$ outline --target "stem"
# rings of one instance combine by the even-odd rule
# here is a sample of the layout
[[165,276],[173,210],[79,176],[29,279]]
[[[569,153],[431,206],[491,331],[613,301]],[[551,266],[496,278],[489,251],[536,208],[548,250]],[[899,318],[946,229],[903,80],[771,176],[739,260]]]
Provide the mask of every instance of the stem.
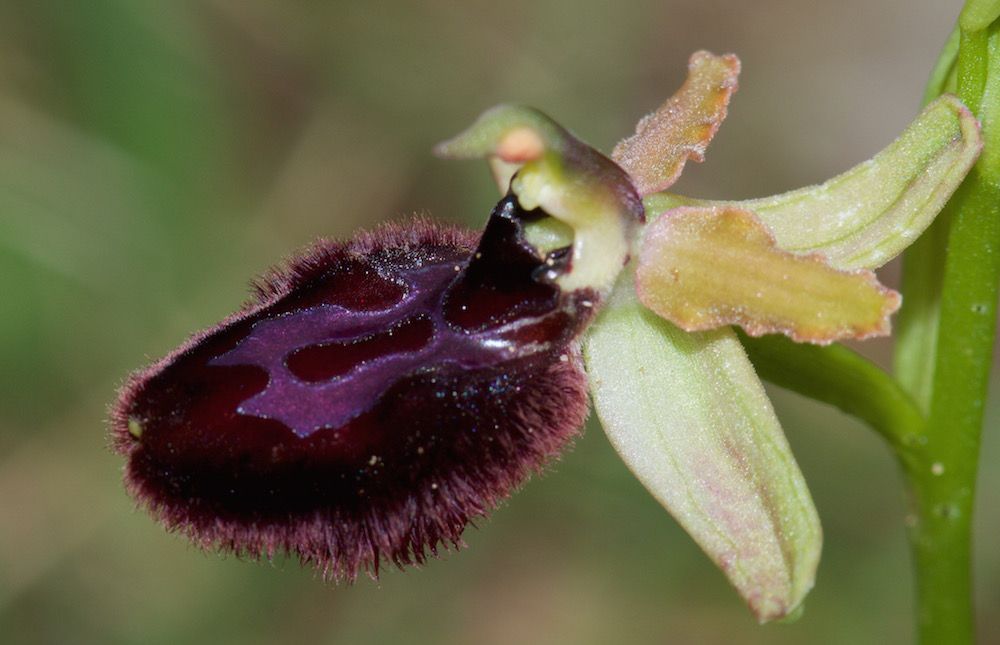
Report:
[[[946,216],[928,239],[905,259],[904,294],[914,302],[901,320],[903,327],[896,364],[899,377],[929,413],[922,435],[904,454],[903,469],[913,509],[908,529],[917,577],[918,627],[921,643],[959,645],[972,642],[974,631],[971,586],[971,550],[972,516],[984,406],[992,360],[1000,268],[1000,175],[995,158],[1000,151],[1000,137],[993,132],[1000,93],[1000,42],[994,29],[978,15],[977,29],[971,32],[962,21],[957,71],[958,95],[983,121],[984,152],[976,167],[949,203]],[[965,9],[983,2],[971,0]]]
[[937,358],[925,445],[905,473],[913,494],[917,521],[910,531],[918,572],[919,617],[922,640],[927,643],[971,643],[972,631],[970,560],[971,526],[984,402],[986,396],[996,320],[997,280],[1000,270],[1000,191],[977,175],[961,195],[949,241],[943,281]]
[[1000,227],[1000,191],[974,178],[969,189],[962,193],[951,233],[943,283],[937,358],[930,412],[924,441],[904,468],[913,499],[916,520],[909,531],[918,574],[918,605],[921,639],[925,643],[964,643],[972,641],[972,622],[970,562],[971,524],[983,412],[990,367],[996,318],[997,276],[1000,272]]
[[901,456],[908,456],[910,447],[919,442],[924,424],[923,416],[912,399],[890,375],[873,363],[855,352],[841,345],[820,346],[795,343],[786,337],[776,335],[753,338],[738,330],[738,335],[760,376],[777,385],[831,405],[866,422],[889,442]]

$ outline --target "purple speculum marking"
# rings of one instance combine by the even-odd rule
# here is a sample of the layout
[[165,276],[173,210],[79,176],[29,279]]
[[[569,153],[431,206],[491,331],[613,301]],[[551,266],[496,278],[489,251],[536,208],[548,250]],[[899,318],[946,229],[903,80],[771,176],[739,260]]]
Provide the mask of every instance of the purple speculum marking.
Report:
[[502,201],[475,254],[466,258],[433,257],[407,262],[373,262],[368,268],[376,278],[397,291],[366,308],[325,302],[281,312],[256,321],[233,348],[209,360],[207,366],[249,366],[263,369],[268,379],[265,389],[238,403],[237,414],[278,421],[303,440],[321,429],[341,428],[372,408],[384,392],[403,376],[443,369],[474,370],[494,366],[538,352],[568,340],[578,325],[560,307],[559,288],[541,278],[545,265],[521,239],[519,219],[525,215],[512,199]]
[[[341,306],[324,304],[258,321],[233,349],[211,360],[208,365],[226,366],[245,365],[262,367],[268,374],[268,385],[264,390],[239,404],[237,413],[280,421],[303,439],[321,428],[339,428],[369,409],[382,393],[403,374],[408,374],[428,365],[452,365],[468,369],[484,367],[519,355],[514,342],[503,337],[502,332],[518,328],[518,322],[509,323],[502,328],[475,333],[457,329],[445,320],[442,302],[446,286],[455,278],[462,265],[447,263],[418,267],[400,272],[392,278],[406,288],[402,301],[381,310],[353,311]],[[347,372],[319,382],[307,382],[294,375],[287,362],[296,351],[340,345],[349,351],[352,344],[361,344],[383,330],[392,330],[409,321],[429,322],[430,334],[420,346],[404,351],[389,351],[360,362]]]
[[421,222],[386,229],[345,244],[323,244],[268,278],[254,302],[131,378],[113,411],[116,446],[129,458],[125,476],[132,493],[170,528],[184,530],[201,544],[256,555],[292,550],[333,576],[353,577],[363,567],[376,572],[383,557],[398,564],[420,562],[442,544],[457,544],[467,523],[496,505],[535,470],[561,451],[583,424],[588,406],[585,378],[575,340],[593,314],[591,290],[563,293],[551,277],[571,269],[568,254],[556,250],[543,259],[524,239],[523,224],[540,213],[524,211],[510,195],[496,206],[482,235]]
[[[576,305],[594,294],[565,294],[546,276],[564,260],[542,259],[523,239],[522,222],[531,217],[509,197],[497,206],[477,246],[469,233],[446,235],[427,226],[396,230],[362,246],[329,246],[296,261],[289,270],[272,279],[261,302],[197,337],[138,375],[125,391],[116,411],[124,449],[130,453],[130,478],[157,504],[192,503],[213,513],[234,512],[259,518],[353,503],[374,495],[401,496],[403,482],[430,481],[446,472],[444,462],[489,464],[510,459],[497,449],[519,452],[505,427],[518,409],[530,419],[549,404],[538,397],[560,398],[570,390],[579,401],[566,418],[574,422],[586,409],[578,384],[560,385],[559,378],[581,378],[578,366],[559,361],[592,312]],[[515,426],[520,434],[562,425],[554,418],[536,419],[534,428]],[[468,443],[464,437],[485,427],[495,431],[478,443]],[[553,364],[569,367],[553,381]],[[128,435],[132,423],[140,429],[138,435]]]

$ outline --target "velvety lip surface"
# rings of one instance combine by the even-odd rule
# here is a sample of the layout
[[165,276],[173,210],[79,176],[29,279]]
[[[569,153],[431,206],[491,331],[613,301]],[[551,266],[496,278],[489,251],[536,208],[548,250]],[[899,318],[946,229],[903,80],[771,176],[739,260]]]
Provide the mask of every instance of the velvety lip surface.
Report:
[[469,519],[486,512],[534,470],[560,451],[579,428],[588,410],[584,380],[574,339],[592,311],[576,303],[594,294],[564,294],[543,278],[545,262],[524,242],[521,225],[529,215],[510,196],[498,204],[477,247],[475,235],[420,223],[381,231],[348,244],[323,244],[268,279],[258,300],[131,379],[115,411],[116,442],[129,459],[127,473],[130,489],[168,526],[185,530],[201,543],[253,554],[289,549],[333,575],[353,576],[359,568],[375,569],[383,555],[398,563],[419,561],[439,544],[455,544]]

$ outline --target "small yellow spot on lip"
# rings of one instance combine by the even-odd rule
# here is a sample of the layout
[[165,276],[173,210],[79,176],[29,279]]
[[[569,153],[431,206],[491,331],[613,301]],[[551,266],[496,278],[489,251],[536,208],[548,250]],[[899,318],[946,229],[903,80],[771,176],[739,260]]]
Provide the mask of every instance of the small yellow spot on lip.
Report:
[[129,434],[133,436],[137,440],[141,438],[143,431],[142,425],[139,420],[131,417],[128,421],[128,430]]
[[496,155],[504,161],[511,163],[520,163],[539,158],[544,153],[544,143],[541,138],[534,130],[524,127],[520,127],[512,130],[504,135],[497,145]]

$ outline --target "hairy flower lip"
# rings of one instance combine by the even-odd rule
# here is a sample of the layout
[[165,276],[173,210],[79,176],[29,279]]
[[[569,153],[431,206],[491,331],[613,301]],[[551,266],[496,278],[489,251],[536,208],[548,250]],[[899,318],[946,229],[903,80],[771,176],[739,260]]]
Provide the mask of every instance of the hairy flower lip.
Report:
[[[363,569],[375,576],[382,560],[399,565],[418,563],[442,548],[460,547],[462,530],[473,518],[483,516],[526,479],[560,453],[580,430],[589,409],[577,335],[591,317],[598,297],[588,290],[562,294],[545,273],[560,270],[560,262],[546,263],[524,239],[521,219],[531,219],[510,196],[500,202],[483,235],[419,221],[407,226],[388,226],[343,245],[319,244],[307,255],[272,273],[257,285],[258,298],[216,326],[195,335],[164,358],[129,377],[110,416],[116,450],[128,458],[125,476],[128,491],[169,529],[181,531],[199,545],[260,557],[291,551],[329,577],[352,579]],[[419,302],[395,288],[409,271],[439,271],[438,292],[451,294],[457,312],[467,302],[457,287],[472,274],[476,293],[483,289],[508,304],[480,315],[479,325],[439,321],[461,337],[488,338],[496,358],[483,364],[445,361],[404,372],[345,426],[332,429],[286,426],[246,404],[274,386],[276,373],[235,358],[220,362],[254,334],[255,344],[242,353],[267,351],[261,323],[287,325],[325,306],[319,296],[348,297],[337,284],[336,269],[356,261],[375,266],[382,277],[358,282],[361,311],[393,311],[402,306],[428,307],[444,298],[427,291]],[[304,348],[291,343],[285,365],[320,383],[361,378],[323,365],[325,343],[318,343],[318,358],[294,353]],[[420,333],[388,343],[389,351],[424,351]],[[541,299],[528,295],[528,309],[516,306],[530,284],[542,287]],[[206,417],[197,410],[217,408],[236,416]],[[353,356],[369,357],[377,348],[362,344]],[[375,345],[386,338],[366,333],[358,338]],[[439,350],[445,352],[461,351],[461,344],[448,343]],[[300,405],[296,399],[276,399],[277,405]],[[197,418],[215,419],[206,429]]]
[[[150,374],[157,373],[188,353],[220,329],[246,320],[263,310],[273,306],[298,284],[316,279],[327,270],[329,262],[346,251],[358,255],[364,255],[382,247],[383,236],[404,236],[406,228],[398,224],[386,224],[379,228],[360,233],[345,247],[329,239],[319,239],[307,247],[298,255],[289,257],[279,265],[270,269],[251,283],[252,294],[237,311],[216,323],[192,334],[177,347],[159,359],[129,374],[119,389],[118,397],[108,410],[113,446],[119,454],[127,455],[135,446],[136,433],[128,431],[130,423],[135,424],[124,405],[125,401],[133,399]],[[410,241],[414,245],[441,243],[449,245],[471,245],[471,232],[458,227],[448,227],[431,224],[429,220],[418,218],[413,221],[415,234]]]

